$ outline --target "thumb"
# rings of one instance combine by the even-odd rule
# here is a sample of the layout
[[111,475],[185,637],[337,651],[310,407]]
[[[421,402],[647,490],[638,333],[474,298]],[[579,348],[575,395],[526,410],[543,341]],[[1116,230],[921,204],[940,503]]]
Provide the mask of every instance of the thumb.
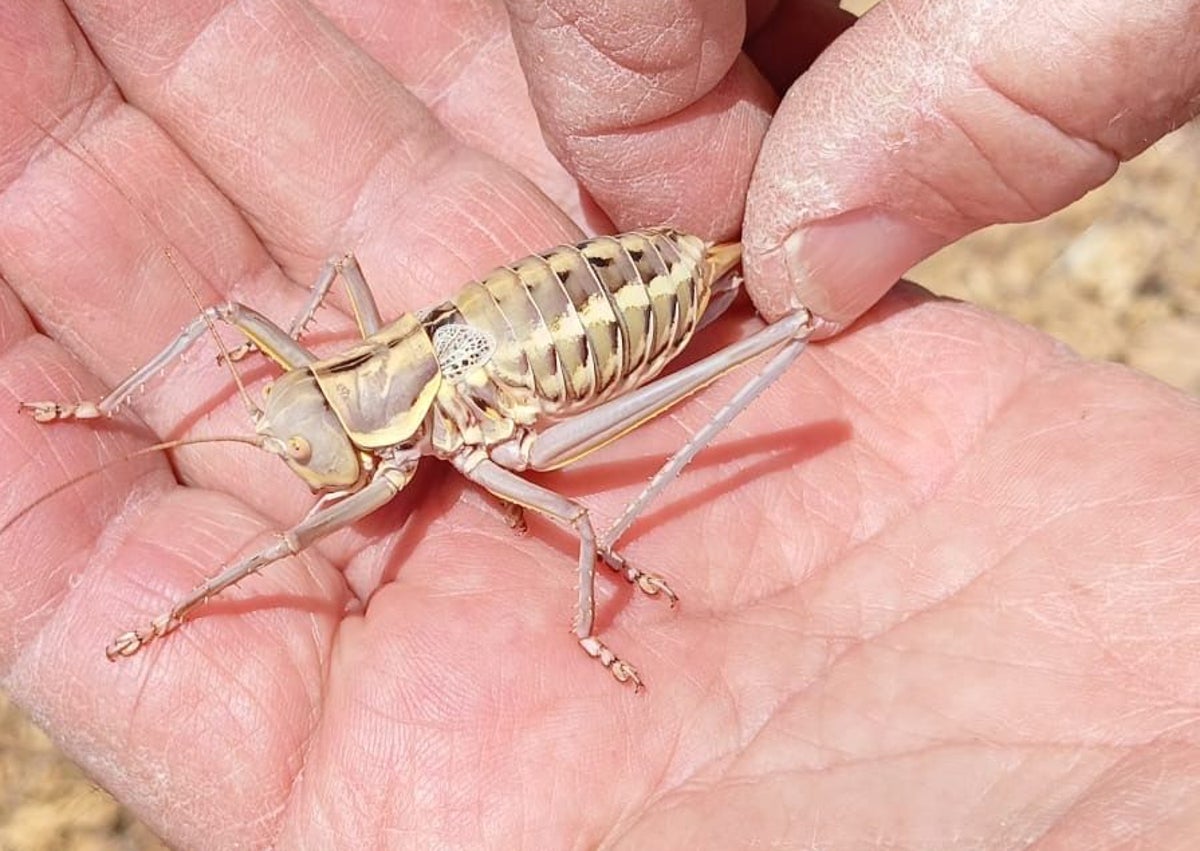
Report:
[[751,182],[744,225],[748,287],[761,313],[774,319],[800,302],[829,323],[827,333],[836,332],[869,308],[909,267],[945,245],[987,224],[1033,220],[1059,209],[1109,178],[1121,160],[1130,158],[1200,110],[1200,0],[1113,3],[1108,0],[1070,0],[1054,5],[1031,0],[956,0],[935,4],[898,1],[879,6],[835,42],[789,92],[769,129]]

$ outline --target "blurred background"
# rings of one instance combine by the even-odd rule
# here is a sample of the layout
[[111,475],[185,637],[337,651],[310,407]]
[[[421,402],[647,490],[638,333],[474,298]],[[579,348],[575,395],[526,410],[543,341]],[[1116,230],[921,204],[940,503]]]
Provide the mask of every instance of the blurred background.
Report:
[[1060,339],[1087,357],[1127,364],[1200,397],[1200,123],[1193,121],[1122,167],[1115,178],[1066,209],[1040,222],[992,227],[972,235],[917,266],[907,277],[937,292],[981,304],[1024,321]]
[[[969,237],[918,266],[907,276],[936,292],[975,302],[1019,319],[1061,339],[1087,357],[1125,363],[1200,397],[1200,164],[1200,124],[1192,122],[1121,168],[1116,178],[1067,209],[1039,223],[994,227]],[[148,851],[167,847],[79,771],[0,693],[0,850],[5,851]],[[844,3],[860,10],[870,2]]]

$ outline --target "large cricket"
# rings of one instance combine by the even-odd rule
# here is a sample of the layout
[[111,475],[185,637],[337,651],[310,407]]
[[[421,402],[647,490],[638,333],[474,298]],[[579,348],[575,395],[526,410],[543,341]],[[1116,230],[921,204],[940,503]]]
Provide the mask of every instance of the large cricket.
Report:
[[[328,261],[305,304],[287,329],[237,301],[207,307],[162,351],[99,401],[26,401],[21,408],[41,423],[110,417],[138,390],[221,322],[245,336],[245,343],[222,354],[227,365],[260,351],[284,372],[264,389],[260,407],[237,382],[254,428],[244,441],[280,458],[318,497],[305,518],[259,551],[219,571],[144,625],[116,636],[106,651],[110,659],[126,658],[181,626],[195,609],[222,591],[382,507],[408,484],[425,455],[449,462],[461,474],[508,504],[543,515],[578,536],[578,597],[573,628],[581,648],[620,681],[641,688],[637,669],[601,641],[594,624],[595,565],[600,560],[647,595],[677,600],[666,579],[627,563],[615,546],[639,514],[708,442],[797,358],[812,332],[811,316],[803,309],[683,369],[661,374],[701,329],[724,311],[739,289],[740,244],[712,244],[696,236],[664,228],[601,237],[548,250],[490,271],[439,305],[384,322],[362,269],[351,254]],[[558,469],[610,443],[741,364],[773,352],[773,357],[667,461],[605,535],[598,536],[585,506],[521,476],[521,472]],[[300,342],[305,329],[338,279],[344,281],[362,339],[334,356],[317,357]]]

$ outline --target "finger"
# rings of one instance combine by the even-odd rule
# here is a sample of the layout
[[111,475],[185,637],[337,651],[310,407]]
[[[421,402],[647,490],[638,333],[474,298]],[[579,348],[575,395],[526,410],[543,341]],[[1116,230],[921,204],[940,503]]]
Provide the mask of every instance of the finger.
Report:
[[[184,263],[193,258],[202,272],[192,283],[202,289],[207,280],[228,286],[236,277],[253,278],[268,261],[230,205],[145,116],[128,107],[89,48],[86,39],[61,5],[24,2],[3,8],[13,23],[3,28],[5,62],[0,65],[0,81],[7,96],[0,131],[6,161],[0,205],[0,267],[42,330],[62,341],[93,371],[110,385],[124,376],[133,364],[150,356],[157,336],[177,330],[196,309],[181,286],[164,286],[172,271],[160,249],[170,240]],[[130,321],[137,322],[144,334],[130,334]],[[25,31],[37,37],[15,37]]]
[[[115,464],[100,477],[81,482],[53,500],[31,509],[32,501],[73,476],[110,465],[150,437],[131,423],[97,429],[40,427],[18,412],[18,401],[94,399],[154,350],[195,311],[182,291],[162,284],[176,282],[161,250],[164,232],[174,234],[185,262],[190,247],[213,275],[250,275],[265,259],[226,201],[188,165],[185,157],[141,115],[126,106],[61,4],[28,1],[5,4],[0,15],[0,89],[6,93],[0,131],[5,166],[0,183],[0,273],[16,295],[6,316],[20,341],[6,353],[7,401],[2,405],[3,427],[23,449],[5,456],[6,491],[13,497],[11,516],[31,508],[19,522],[52,545],[21,558],[39,581],[30,588],[52,589],[41,581],[83,569],[89,553],[79,541],[92,540],[128,499],[147,500],[139,481],[155,469],[159,491],[166,483],[162,460]],[[195,408],[212,388],[200,374],[182,392]],[[137,214],[137,203],[158,201],[154,220]],[[26,610],[50,615],[55,609],[44,600]],[[7,549],[21,530],[15,526],[3,540]],[[74,500],[82,500],[88,511],[72,514]],[[29,318],[19,325],[13,318],[28,311]],[[39,622],[33,615],[23,620],[26,626]],[[60,549],[70,541],[70,559]]]
[[824,49],[856,21],[854,14],[841,9],[834,0],[777,0],[747,4],[748,22],[745,52],[778,95],[782,96]]
[[456,140],[501,161],[529,179],[576,222],[596,231],[609,232],[612,226],[582,192],[581,188],[549,151],[542,137],[512,40],[507,14],[502,2],[447,3],[442,0],[409,0],[403,3],[381,2],[370,8],[357,0],[318,0],[316,7],[422,102]]
[[128,434],[54,434],[16,413],[19,403],[43,395],[48,384],[68,394],[97,389],[99,384],[59,349],[37,333],[14,293],[5,285],[0,285],[0,405],[7,450],[0,454],[0,566],[0,668],[6,675],[48,622],[58,614],[61,601],[70,594],[74,580],[83,575],[98,536],[131,495],[143,500],[167,484],[165,464],[144,460],[116,468],[108,476],[79,482],[63,499],[35,504],[35,499],[74,475],[136,448],[136,438]]
[[[31,32],[37,36],[5,38],[0,73],[6,98],[0,134],[7,164],[0,203],[0,269],[39,329],[57,343],[26,352],[40,366],[23,370],[19,401],[96,399],[156,353],[199,311],[198,303],[247,290],[282,292],[291,288],[233,205],[147,116],[125,103],[69,14],[58,4],[24,2],[4,5],[12,26],[0,26],[0,38]],[[213,363],[214,348],[204,340],[189,362],[180,361],[146,383],[148,394],[133,405],[136,417],[122,411],[114,423],[36,427],[12,405],[2,409],[9,427],[37,442],[29,478],[18,491],[26,503],[73,475],[111,464],[132,448],[132,441],[105,440],[109,430],[133,430],[143,446],[157,438],[245,434],[252,428],[230,385],[230,375]],[[175,454],[176,469],[185,481],[232,491],[281,523],[303,511],[309,498],[270,457],[206,446]],[[46,506],[49,518],[103,480],[114,497],[133,493],[135,480],[150,467],[145,463],[115,466],[103,477],[71,488]],[[238,468],[246,478],[222,476],[221,466]],[[138,416],[152,428],[146,432],[131,424]],[[59,456],[70,456],[72,463],[54,464]],[[258,487],[241,486],[250,478]]]
[[907,268],[940,247],[988,223],[1031,220],[1058,209],[1108,178],[1120,160],[1130,157],[1194,113],[1200,100],[1200,59],[1193,36],[1200,26],[1200,2],[1113,4],[1098,0],[1075,0],[1065,4],[990,2],[883,5],[842,36],[788,94],[764,143],[748,201],[745,227],[747,283],[759,309],[776,317],[800,301],[839,328],[855,319]]
[[274,256],[298,279],[308,281],[322,261],[333,252],[354,248],[371,277],[398,283],[381,285],[378,294],[386,315],[430,301],[487,264],[574,234],[572,224],[525,179],[490,158],[455,142],[417,99],[306,4],[258,2],[226,6],[164,0],[115,10],[108,4],[84,0],[73,7],[92,44],[129,99],[153,115],[245,213]]
[[691,3],[627,0],[599,4],[580,0],[508,0],[514,37],[549,147],[587,189],[620,229],[666,223],[716,239],[735,235],[740,224],[742,203],[754,157],[775,101],[767,84],[740,51],[745,23],[742,5],[713,0]]
[[[101,52],[127,96],[138,100],[188,153],[179,160],[199,164],[221,191],[217,196],[227,210],[246,214],[255,229],[242,232],[263,239],[298,283],[263,289],[264,273],[247,279],[230,274],[230,260],[221,254],[220,228],[203,233],[214,217],[182,197],[171,197],[181,178],[117,158],[111,167],[131,197],[146,191],[147,216],[176,215],[195,228],[126,242],[134,278],[164,300],[165,308],[144,318],[141,302],[126,295],[111,299],[118,312],[106,315],[111,337],[91,336],[92,329],[65,316],[58,326],[96,347],[96,358],[119,379],[168,341],[197,308],[161,252],[164,245],[195,251],[222,272],[217,286],[282,322],[293,313],[320,265],[332,253],[355,249],[386,317],[441,300],[460,282],[495,264],[576,235],[572,224],[528,182],[502,165],[451,140],[421,104],[306,7],[269,4],[236,6],[213,18],[196,5],[164,3],[114,10],[104,3],[78,3],[75,17],[90,29],[87,42]],[[157,430],[183,434],[244,433],[248,424],[224,373],[201,357],[188,381],[156,382],[144,412]],[[295,517],[308,497],[276,462],[254,457],[254,484],[242,496],[273,517]],[[183,466],[189,482],[226,487],[227,453],[193,452]],[[49,274],[43,294],[47,315],[89,285],[82,271],[69,287]],[[128,133],[119,148],[143,154],[141,136]],[[40,230],[48,254],[57,241],[45,219]],[[220,403],[218,416],[197,417]],[[169,20],[170,27],[153,27],[150,20]],[[272,265],[259,249],[258,262]]]
[[[296,752],[314,713],[310,685],[322,664],[318,651],[329,648],[337,606],[327,606],[320,616],[300,609],[258,611],[212,651],[218,662],[207,672],[164,664],[118,675],[102,655],[104,645],[132,611],[154,611],[173,588],[187,587],[213,556],[214,538],[244,539],[264,525],[226,497],[176,489],[165,461],[154,457],[117,465],[37,505],[32,501],[71,477],[117,459],[144,442],[143,434],[118,426],[90,429],[41,427],[16,413],[17,402],[53,393],[64,399],[94,396],[103,386],[57,344],[36,331],[17,298],[7,290],[0,297],[0,414],[10,447],[0,457],[4,509],[0,513],[4,594],[0,594],[0,662],[6,690],[35,713],[77,760],[123,795],[140,801],[161,831],[177,806],[185,814],[172,830],[195,844],[210,844],[215,819],[190,806],[212,776],[213,766],[179,743],[224,740],[212,751],[260,769],[233,801],[221,801],[220,816],[240,825],[255,823],[284,796],[291,776],[266,769]],[[5,97],[0,129],[4,165],[0,217],[0,264],[44,329],[49,318],[65,340],[92,330],[98,335],[76,349],[85,355],[111,343],[97,324],[115,308],[148,324],[171,322],[153,278],[122,275],[162,260],[153,222],[128,215],[130,204],[95,167],[113,156],[145,170],[130,199],[158,183],[170,187],[180,207],[162,206],[157,224],[178,233],[197,226],[223,199],[185,169],[185,159],[139,115],[122,104],[62,5],[34,1],[5,4],[0,14],[0,76]],[[230,658],[238,658],[238,682],[258,699],[244,700],[237,715],[256,735],[197,709],[205,698],[235,693],[219,670]],[[307,600],[339,600],[340,584],[296,572],[266,579],[259,591],[275,587]],[[245,657],[235,641],[271,631],[271,648]],[[212,261],[209,249],[236,246],[229,231],[213,229],[198,253]],[[87,146],[70,155],[58,139],[46,140],[46,127]],[[138,347],[137,321],[130,318],[123,346]],[[287,645],[287,636],[307,633],[308,648]],[[131,236],[141,237],[140,251],[132,250]]]

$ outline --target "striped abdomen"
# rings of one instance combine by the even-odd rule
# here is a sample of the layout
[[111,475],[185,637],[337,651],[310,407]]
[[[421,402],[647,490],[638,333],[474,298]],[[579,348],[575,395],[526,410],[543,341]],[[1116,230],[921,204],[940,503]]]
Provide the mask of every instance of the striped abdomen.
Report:
[[564,415],[584,409],[651,378],[686,345],[708,303],[713,275],[706,260],[707,244],[700,238],[668,230],[651,230],[592,239],[575,246],[562,246],[493,271],[479,281],[468,283],[450,303],[460,315],[454,319],[490,332],[498,344],[487,369],[495,381],[535,402],[543,415]]

